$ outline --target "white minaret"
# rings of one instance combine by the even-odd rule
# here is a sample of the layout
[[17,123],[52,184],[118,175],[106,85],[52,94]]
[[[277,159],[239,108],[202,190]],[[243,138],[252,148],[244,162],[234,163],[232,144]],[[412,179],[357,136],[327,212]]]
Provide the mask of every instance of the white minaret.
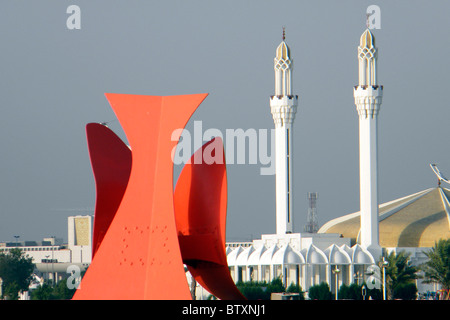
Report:
[[379,244],[378,213],[378,186],[377,182],[378,178],[377,157],[377,119],[379,110],[382,100],[383,86],[377,85],[377,49],[375,46],[375,38],[368,28],[362,35],[360,39],[360,45],[358,48],[359,72],[359,85],[354,87],[354,98],[359,117],[359,137],[360,171],[360,221],[361,226],[360,233],[360,245],[367,249],[373,254],[376,260],[382,252]]
[[270,106],[275,125],[275,156],[276,178],[276,233],[280,235],[293,232],[293,179],[292,162],[293,146],[292,142],[293,130],[293,123],[297,109],[298,97],[292,94],[292,76],[293,62],[290,56],[290,50],[285,41],[285,35],[283,29],[283,40],[276,50],[276,56],[274,60],[275,80],[275,95],[271,96],[270,101]]

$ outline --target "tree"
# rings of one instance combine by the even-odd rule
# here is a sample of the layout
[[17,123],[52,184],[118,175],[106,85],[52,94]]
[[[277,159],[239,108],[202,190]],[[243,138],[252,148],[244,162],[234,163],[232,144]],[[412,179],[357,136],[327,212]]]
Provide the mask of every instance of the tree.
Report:
[[423,253],[428,257],[428,261],[421,266],[421,269],[424,273],[424,283],[436,283],[442,286],[442,290],[443,289],[447,291],[450,290],[450,239],[441,239],[437,242],[436,242],[434,247]]
[[286,292],[291,293],[298,293],[299,295],[299,300],[305,300],[305,292],[303,292],[302,287],[299,285],[292,282],[286,290]]
[[243,282],[241,281],[236,284],[237,287],[244,296],[249,300],[269,300],[270,298],[270,293],[266,292],[268,285],[266,282],[261,282],[253,281]]
[[417,294],[418,290],[415,284],[413,283],[408,283],[406,284],[402,284],[397,286],[394,291],[393,294],[394,299],[410,300],[414,300],[417,298]]
[[12,300],[18,299],[18,295],[20,291],[27,291],[32,279],[32,273],[35,267],[32,262],[32,258],[29,258],[20,248],[16,248],[9,251],[9,253],[0,253],[0,277],[3,281],[3,295]]
[[305,300],[304,296],[304,292],[302,290],[301,286],[292,282],[286,290],[287,293],[298,293],[299,295],[299,300]]
[[67,280],[64,279],[58,282],[56,286],[52,287],[48,282],[44,283],[43,285],[36,289],[31,292],[31,300],[68,300],[72,298],[76,290],[77,289],[69,289],[67,285]]
[[270,283],[264,282],[266,281],[261,282],[253,281],[243,282],[241,281],[235,284],[237,287],[244,296],[249,300],[271,300],[271,293],[276,293],[287,292],[280,278],[275,278]]
[[355,283],[353,283],[348,286],[344,284],[343,283],[339,289],[338,294],[339,299],[363,300],[362,291],[362,286],[359,285]]
[[[417,274],[418,268],[410,264],[410,254],[403,251],[396,253],[393,251],[388,255],[384,257],[388,264],[385,271],[386,277],[386,294],[388,299],[395,299],[395,292],[403,292],[399,289],[404,286],[408,284],[411,291],[412,285],[416,286],[415,285],[415,281],[418,277]],[[382,271],[382,260],[379,261],[379,266]]]
[[311,286],[309,289],[308,295],[311,300],[332,300],[333,295],[327,283],[323,282],[318,285]]

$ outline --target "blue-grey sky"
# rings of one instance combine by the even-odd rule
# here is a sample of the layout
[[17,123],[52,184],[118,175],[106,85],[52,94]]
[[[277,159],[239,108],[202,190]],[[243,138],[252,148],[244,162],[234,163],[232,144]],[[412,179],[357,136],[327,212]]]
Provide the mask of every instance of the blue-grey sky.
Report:
[[[50,235],[67,239],[67,216],[79,214],[92,214],[95,203],[95,186],[86,146],[85,125],[90,122],[110,122],[110,128],[126,139],[105,97],[104,92],[162,95],[210,93],[188,123],[187,129],[191,129],[194,121],[202,121],[203,129],[272,129],[273,125],[268,98],[274,91],[273,59],[284,28],[294,63],[294,93],[299,95],[299,107],[294,126],[295,231],[301,231],[307,219],[307,192],[318,192],[318,219],[320,225],[333,218],[359,210],[358,121],[351,88],[357,84],[357,46],[365,25],[365,9],[373,3],[381,8],[381,29],[374,31],[379,52],[378,69],[379,83],[384,85],[384,95],[379,116],[379,199],[381,203],[436,186],[436,178],[428,165],[436,162],[443,173],[450,175],[450,152],[447,132],[450,110],[447,100],[450,72],[450,39],[448,35],[448,15],[450,3],[446,1],[270,1],[266,0],[188,1],[113,1],[109,0],[85,1],[23,1],[3,0],[0,7],[0,241],[12,241],[15,234],[22,240],[39,240]],[[228,165],[228,205],[227,236],[229,240],[247,240],[275,231],[275,176],[260,176],[260,165],[235,165]],[[81,30],[69,30],[66,25],[68,5],[78,5],[81,10]]]

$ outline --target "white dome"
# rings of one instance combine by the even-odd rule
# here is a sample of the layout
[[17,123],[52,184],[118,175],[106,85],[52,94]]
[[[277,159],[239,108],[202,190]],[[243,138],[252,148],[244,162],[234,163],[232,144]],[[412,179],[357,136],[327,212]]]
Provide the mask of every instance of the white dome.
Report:
[[259,265],[262,256],[267,249],[266,248],[263,244],[262,246],[252,252],[249,257],[247,263],[249,265]]
[[236,265],[236,262],[239,255],[243,250],[241,246],[239,246],[231,251],[227,256],[227,262],[229,266],[233,266]]
[[301,253],[295,250],[288,244],[278,250],[273,256],[272,260],[272,264],[280,265],[295,264],[293,265],[300,264],[304,264],[305,260]]
[[345,250],[340,248],[334,244],[333,244],[325,250],[325,254],[327,255],[328,260],[330,264],[338,264],[340,265],[351,264],[351,259],[349,255]]
[[244,266],[248,265],[248,260],[250,256],[255,250],[253,246],[252,246],[245,248],[238,256],[236,260],[236,265],[240,266]]
[[311,264],[327,264],[328,260],[324,252],[312,244],[308,247],[310,248],[305,249],[306,253],[306,263]]
[[352,258],[353,264],[375,264],[375,260],[372,255],[358,244],[356,244],[356,245],[352,247],[353,251]]
[[278,249],[277,245],[273,245],[273,246],[266,250],[262,255],[260,261],[259,265],[271,265],[273,256]]

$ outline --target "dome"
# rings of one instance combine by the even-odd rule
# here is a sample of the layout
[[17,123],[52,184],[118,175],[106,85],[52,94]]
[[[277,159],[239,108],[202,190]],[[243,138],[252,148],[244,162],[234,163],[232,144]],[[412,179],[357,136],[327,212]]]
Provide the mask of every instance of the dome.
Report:
[[277,47],[276,52],[276,57],[279,61],[280,59],[284,60],[289,60],[290,58],[290,49],[288,45],[287,45],[285,41],[282,41],[280,45]]
[[[381,247],[430,247],[434,246],[435,242],[442,238],[446,239],[450,237],[450,218],[449,214],[450,204],[450,190],[445,188],[438,187],[429,189],[379,205],[379,239]],[[318,232],[321,233],[336,233],[340,234],[344,237],[351,238],[354,243],[358,243],[359,239],[360,225],[360,212],[356,212],[332,220],[323,225]]]
[[347,252],[343,249],[337,246],[335,245],[337,244],[332,244],[331,246],[327,248],[324,252],[327,256],[328,260],[330,264],[337,264],[342,265],[351,263],[351,259]]
[[281,248],[273,255],[272,264],[282,265],[293,264],[304,264],[305,260],[301,254],[293,249],[289,244],[287,244]]
[[250,255],[247,262],[248,265],[258,265],[263,254],[266,250],[266,248],[265,246],[261,246],[258,248],[250,254]]
[[277,245],[273,245],[273,246],[266,250],[261,256],[261,258],[259,264],[262,265],[271,265],[273,256],[278,249],[278,247]]
[[238,256],[235,264],[239,266],[244,266],[248,264],[248,260],[250,256],[255,250],[253,246],[251,246],[246,248],[238,255]]
[[352,258],[353,264],[369,264],[367,265],[375,264],[375,260],[373,256],[366,250],[359,245],[358,244],[351,248],[353,249]]
[[228,253],[227,258],[227,262],[229,266],[233,266],[236,265],[237,259],[239,255],[243,252],[243,248],[240,246]]
[[328,260],[324,252],[322,251],[314,245],[312,244],[311,243],[309,247],[302,250],[303,255],[306,257],[306,263],[309,264],[327,264]]

